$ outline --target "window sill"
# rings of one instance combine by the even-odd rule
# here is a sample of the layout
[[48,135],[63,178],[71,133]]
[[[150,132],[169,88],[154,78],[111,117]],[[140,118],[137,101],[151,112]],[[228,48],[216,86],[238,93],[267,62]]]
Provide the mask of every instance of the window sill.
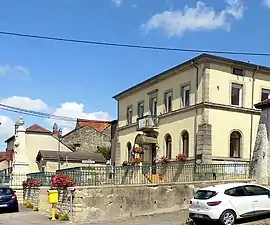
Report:
[[243,108],[243,105],[237,105],[231,104],[231,106],[241,108]]

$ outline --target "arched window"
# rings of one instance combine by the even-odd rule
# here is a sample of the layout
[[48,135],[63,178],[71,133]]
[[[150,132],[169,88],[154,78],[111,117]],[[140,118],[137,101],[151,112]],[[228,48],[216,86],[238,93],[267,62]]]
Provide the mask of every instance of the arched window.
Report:
[[167,134],[165,137],[165,141],[166,147],[165,145],[166,149],[166,157],[169,159],[173,158],[172,157],[172,140],[171,135]]
[[182,153],[187,155],[188,157],[189,155],[189,133],[187,131],[183,131],[181,137],[182,135]]
[[236,131],[233,131],[230,136],[230,157],[233,158],[240,158],[241,148],[241,136],[240,132]]
[[129,141],[127,144],[127,148],[128,152],[127,150],[128,154],[127,152],[128,156],[129,157],[127,157],[129,162],[130,160],[131,162],[132,156],[132,145]]

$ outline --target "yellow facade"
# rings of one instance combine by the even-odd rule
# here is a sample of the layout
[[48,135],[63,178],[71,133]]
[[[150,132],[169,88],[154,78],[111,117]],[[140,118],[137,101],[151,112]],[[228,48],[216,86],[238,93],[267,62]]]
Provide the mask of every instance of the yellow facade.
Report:
[[[198,126],[201,124],[207,124],[211,125],[211,152],[212,160],[216,162],[235,161],[245,162],[250,160],[251,154],[255,141],[259,119],[260,112],[253,107],[254,104],[260,102],[263,89],[270,90],[270,69],[242,62],[238,62],[228,59],[207,55],[203,55],[196,58],[165,72],[114,97],[118,100],[118,131],[119,135],[118,140],[120,154],[115,164],[119,164],[128,159],[127,143],[129,142],[133,145],[137,134],[142,134],[141,130],[137,132],[138,102],[144,102],[144,115],[150,115],[150,99],[153,94],[157,97],[157,107],[158,127],[156,130],[158,133],[157,140],[158,144],[157,155],[162,156],[166,155],[166,145],[165,138],[168,133],[171,137],[171,160],[174,160],[177,154],[182,153],[183,147],[183,143],[181,135],[183,131],[187,131],[189,135],[188,148],[189,150],[188,159],[194,159],[195,150],[198,155],[198,148],[203,148],[198,137]],[[230,151],[231,135],[234,130],[241,135],[239,157],[230,157]],[[164,97],[167,90],[172,91],[172,108],[171,112],[166,112],[165,101]],[[239,87],[239,105],[232,105],[231,94],[232,96],[232,87]],[[186,85],[190,85],[189,100],[189,106],[185,107],[183,102],[184,96],[183,89]],[[132,108],[132,123],[127,125],[127,109]],[[234,74],[234,68],[240,68],[245,73],[241,75]],[[195,83],[198,76],[198,84]]]

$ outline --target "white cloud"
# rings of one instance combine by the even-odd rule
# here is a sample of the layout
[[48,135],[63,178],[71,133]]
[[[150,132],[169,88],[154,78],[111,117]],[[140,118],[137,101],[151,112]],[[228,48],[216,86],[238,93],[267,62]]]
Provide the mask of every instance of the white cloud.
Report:
[[10,118],[6,116],[0,115],[0,123],[1,121],[0,130],[0,137],[5,140],[11,136],[13,135],[14,129],[14,125],[15,123]]
[[122,5],[123,1],[124,0],[111,0],[113,4],[114,3],[117,7],[120,7]]
[[[53,114],[57,116],[62,116],[74,118],[88,119],[97,120],[105,120],[105,121],[114,119],[106,112],[100,111],[96,112],[88,113],[84,111],[84,106],[82,103],[72,102],[65,102],[67,103],[62,103],[60,108],[57,108]],[[65,134],[74,129],[76,123],[75,119],[74,121],[68,121],[56,120],[50,119],[49,122],[51,126],[52,127],[55,122],[58,124],[58,127],[63,129],[63,134]]]
[[147,23],[140,26],[147,32],[157,29],[160,29],[166,32],[169,37],[176,36],[181,36],[187,32],[205,30],[211,30],[219,28],[223,28],[230,31],[230,25],[233,20],[238,20],[242,18],[245,10],[245,6],[243,4],[241,0],[226,0],[227,5],[224,10],[219,11],[215,11],[214,7],[207,6],[204,2],[200,1],[197,2],[196,7],[193,8],[186,5],[183,10],[172,10],[166,11],[153,15]]
[[263,4],[264,4],[268,7],[270,8],[270,0],[263,0]]
[[30,73],[28,69],[22,66],[18,66],[4,65],[0,65],[0,76],[5,76],[16,75],[20,75],[28,77],[30,76]]
[[30,99],[29,97],[15,96],[11,96],[13,97],[3,98],[5,99],[0,99],[0,103],[3,104],[10,106],[12,106],[25,109],[36,111],[48,112],[49,111],[49,107],[43,100],[39,99]]
[[[74,129],[76,120],[78,118],[98,120],[110,120],[114,119],[107,113],[101,111],[89,113],[84,111],[84,105],[80,103],[72,102],[66,102],[61,104],[59,108],[51,109],[43,100],[39,99],[32,99],[28,97],[16,96],[12,96],[4,99],[0,99],[0,104],[3,104],[20,108],[41,112],[50,113],[57,116],[70,117],[75,119],[73,120],[67,120],[69,121],[61,120],[47,119],[45,120],[48,125],[47,128],[52,131],[53,124],[56,122],[61,129],[62,127],[63,135]],[[6,116],[0,115],[0,121],[3,125],[0,125],[0,139],[6,138],[12,135],[14,127],[14,122],[10,118]],[[41,120],[40,126],[47,126],[43,124],[45,122]],[[31,121],[25,121],[26,124],[31,125]]]

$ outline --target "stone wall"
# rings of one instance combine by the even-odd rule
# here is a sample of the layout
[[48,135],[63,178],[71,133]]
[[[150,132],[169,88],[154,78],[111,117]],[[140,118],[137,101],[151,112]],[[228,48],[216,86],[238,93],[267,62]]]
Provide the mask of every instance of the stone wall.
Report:
[[111,127],[107,128],[104,132],[106,133],[101,133],[96,130],[93,128],[88,126],[84,126],[74,131],[63,137],[62,141],[67,145],[71,147],[72,149],[74,146],[74,144],[80,144],[80,147],[76,147],[76,151],[81,152],[96,152],[97,150],[97,146],[104,147],[110,147],[111,145]]
[[[187,209],[191,198],[193,197],[195,192],[200,188],[217,184],[233,182],[235,181],[227,181],[211,182],[207,182],[197,182],[166,184],[161,184],[155,185],[151,184],[139,185],[122,185],[94,187],[76,187],[74,191],[60,191],[58,209],[58,213],[63,213],[65,212],[71,215],[71,195],[73,200],[72,210],[73,220],[76,224],[81,224],[85,222],[91,223],[92,221],[109,220],[124,217],[128,217],[176,211]],[[49,211],[50,207],[47,201],[47,189],[43,188],[40,189],[39,206],[40,211]],[[248,182],[251,180],[243,180],[239,182]]]
[[39,200],[40,192],[40,188],[30,188],[28,189],[24,189],[23,192],[23,202],[30,202],[32,203],[34,207],[38,207],[39,206],[40,198]]

